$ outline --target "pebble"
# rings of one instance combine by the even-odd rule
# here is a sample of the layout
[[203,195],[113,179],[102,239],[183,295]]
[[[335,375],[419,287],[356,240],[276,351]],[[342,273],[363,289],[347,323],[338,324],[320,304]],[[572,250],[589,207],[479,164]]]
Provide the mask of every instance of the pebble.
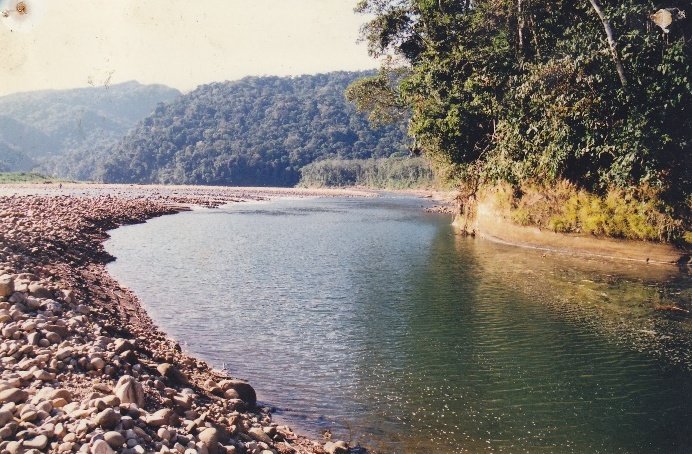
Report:
[[116,453],[113,450],[105,440],[96,440],[92,445],[90,450],[91,454],[112,454]]
[[94,420],[96,424],[105,429],[112,429],[116,427],[121,420],[121,415],[111,408],[108,408],[97,414]]
[[[142,221],[151,216],[171,211],[159,202],[145,199],[128,200],[105,197],[0,197],[0,326],[0,452],[31,454],[41,452],[110,454],[117,451],[129,454],[151,452],[234,453],[244,440],[256,439],[257,452],[273,449],[269,414],[230,414],[235,409],[256,405],[255,391],[247,382],[231,379],[223,380],[211,374],[206,364],[182,354],[180,347],[156,330],[148,328],[146,317],[128,292],[114,284],[100,267],[101,241],[106,230],[126,222]],[[109,300],[109,291],[133,304],[124,311],[112,310],[118,303]],[[64,289],[72,282],[84,282],[89,288]],[[234,435],[229,444],[227,432],[212,426],[227,428]],[[29,268],[32,273],[19,273],[15,268]]]
[[112,449],[119,449],[126,443],[126,439],[120,432],[114,431],[109,431],[104,434],[104,439]]

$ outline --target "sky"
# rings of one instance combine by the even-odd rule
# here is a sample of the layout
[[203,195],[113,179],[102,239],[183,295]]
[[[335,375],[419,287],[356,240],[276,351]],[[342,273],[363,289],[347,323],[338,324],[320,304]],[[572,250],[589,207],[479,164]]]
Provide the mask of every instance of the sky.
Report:
[[[25,0],[28,14],[0,18],[0,96],[15,92],[112,84],[133,80],[145,83],[161,83],[185,91],[208,82],[238,79],[248,75],[294,75],[343,70],[375,69],[377,62],[368,56],[365,44],[356,44],[359,29],[365,18],[352,12],[357,0]],[[0,10],[14,10],[18,0],[0,0]]]

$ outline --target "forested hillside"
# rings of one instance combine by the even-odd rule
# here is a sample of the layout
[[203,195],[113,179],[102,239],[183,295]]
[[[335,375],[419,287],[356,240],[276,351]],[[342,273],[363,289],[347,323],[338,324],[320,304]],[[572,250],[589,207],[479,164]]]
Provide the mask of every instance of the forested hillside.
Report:
[[316,160],[329,158],[358,159],[408,153],[404,121],[381,128],[372,128],[363,114],[357,113],[354,107],[344,99],[344,89],[355,80],[373,73],[337,72],[328,74],[294,77],[250,77],[237,81],[204,85],[166,105],[160,105],[153,114],[138,124],[113,150],[105,164],[100,178],[107,182],[167,183],[186,184],[293,186],[298,182],[301,167]]
[[[362,30],[371,54],[386,61],[378,75],[356,82],[348,89],[348,97],[377,123],[397,119],[404,112],[411,112],[410,130],[418,148],[459,183],[463,198],[471,203],[480,189],[498,184],[511,184],[518,204],[528,184],[543,198],[560,181],[574,193],[574,200],[601,200],[608,210],[582,210],[576,201],[577,213],[590,212],[589,219],[578,213],[566,230],[609,233],[600,219],[623,218],[617,236],[651,239],[674,240],[690,229],[690,209],[692,202],[692,1],[682,0],[661,6],[645,0],[488,0],[468,1],[446,0],[361,0],[356,10],[372,18]],[[641,236],[633,226],[659,215],[666,219],[652,236]],[[636,221],[618,213],[635,213]],[[577,197],[578,190],[588,192],[591,196]],[[599,225],[594,229],[585,229],[587,223]],[[655,207],[645,212],[641,206]]]
[[38,168],[45,172],[65,177],[90,178],[96,162],[103,159],[103,154],[133,126],[153,110],[159,102],[169,101],[180,95],[177,90],[159,85],[142,85],[135,81],[116,85],[62,90],[53,90],[21,93],[0,97],[0,168],[11,171]]

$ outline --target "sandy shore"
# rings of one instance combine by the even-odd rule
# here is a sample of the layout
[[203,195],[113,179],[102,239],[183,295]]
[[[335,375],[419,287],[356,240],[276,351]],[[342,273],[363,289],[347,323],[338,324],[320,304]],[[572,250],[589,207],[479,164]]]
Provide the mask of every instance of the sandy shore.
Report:
[[255,390],[248,384],[212,369],[205,363],[186,355],[177,343],[158,329],[143,309],[135,295],[115,282],[104,267],[112,258],[102,248],[109,229],[188,209],[192,205],[214,206],[242,200],[259,200],[279,196],[369,196],[365,191],[322,191],[289,189],[112,186],[106,185],[0,185],[0,441],[1,453],[40,452],[142,453],[147,452],[213,453],[301,453],[348,452],[345,442],[311,440],[294,434],[290,428],[273,423],[268,409],[256,407]]

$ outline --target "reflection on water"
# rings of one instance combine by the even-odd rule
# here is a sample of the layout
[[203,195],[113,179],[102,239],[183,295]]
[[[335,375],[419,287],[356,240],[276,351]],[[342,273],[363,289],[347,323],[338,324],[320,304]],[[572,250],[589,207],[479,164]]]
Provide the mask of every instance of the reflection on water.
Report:
[[447,217],[422,214],[419,199],[385,199],[373,200],[307,200],[235,205],[219,210],[199,210],[115,230],[107,249],[118,258],[109,268],[118,279],[138,293],[155,320],[190,351],[253,382],[261,400],[277,407],[276,416],[313,435],[328,427],[338,436],[384,452],[613,452],[652,453],[687,452],[692,446],[692,383],[687,355],[688,319],[654,311],[655,305],[673,302],[689,308],[689,277],[678,274],[654,277],[666,283],[654,283],[649,272],[636,265],[607,265],[550,256],[452,235]]

